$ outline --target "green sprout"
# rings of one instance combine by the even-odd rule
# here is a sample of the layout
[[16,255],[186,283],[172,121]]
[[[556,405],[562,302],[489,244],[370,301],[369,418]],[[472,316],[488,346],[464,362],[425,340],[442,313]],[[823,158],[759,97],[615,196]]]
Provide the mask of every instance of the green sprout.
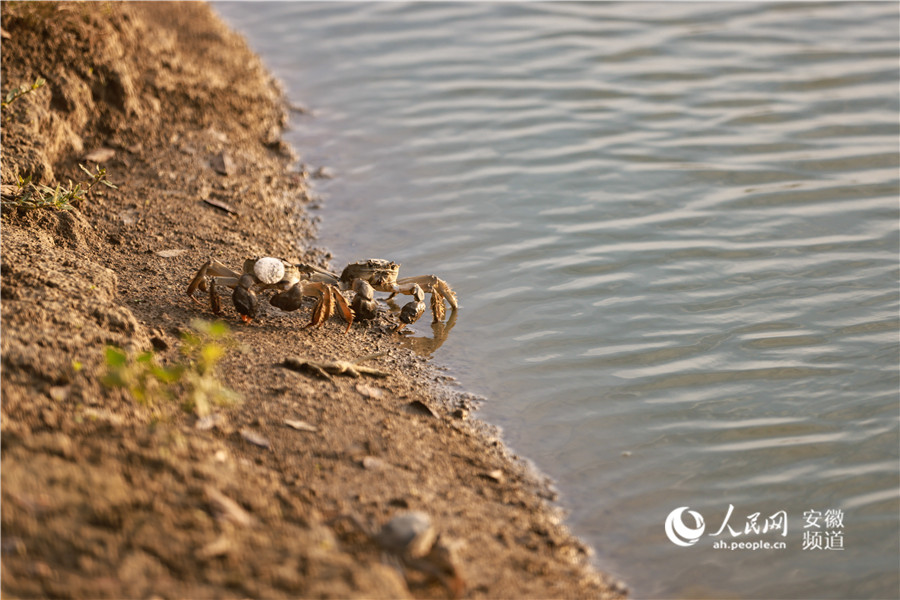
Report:
[[84,200],[87,194],[95,185],[100,184],[113,189],[117,189],[116,185],[107,180],[107,168],[97,165],[94,173],[79,163],[79,168],[90,177],[90,181],[74,184],[70,181],[68,187],[64,187],[58,184],[55,188],[33,182],[31,175],[24,177],[19,177],[16,185],[17,191],[12,195],[12,199],[2,201],[2,206],[11,206],[29,209],[44,208],[58,210],[70,210],[74,208],[73,203]]
[[182,334],[182,343],[181,352],[185,368],[183,372],[182,381],[188,392],[183,398],[182,407],[185,411],[192,411],[201,417],[210,413],[212,405],[230,405],[240,400],[237,393],[224,386],[215,376],[216,366],[229,350],[236,346],[227,324],[222,321],[208,322],[198,319],[191,322],[192,330]]
[[22,86],[14,88],[8,92],[0,103],[0,109],[7,109],[14,102],[20,98],[39,89],[46,84],[46,80],[39,77],[29,86]]
[[171,384],[177,382],[181,375],[181,364],[166,368],[158,365],[153,352],[148,351],[139,353],[136,357],[132,358],[123,350],[109,345],[105,352],[105,357],[107,372],[102,381],[106,386],[125,388],[138,403],[145,404],[154,404],[159,400],[171,397]]
[[192,330],[182,333],[181,359],[172,365],[160,366],[153,351],[142,352],[133,357],[121,349],[111,346],[106,348],[106,361],[107,371],[101,381],[107,386],[125,389],[138,403],[154,406],[163,400],[180,400],[183,411],[194,413],[201,417],[209,414],[213,406],[228,405],[240,400],[239,396],[216,378],[216,367],[229,350],[236,345],[226,324],[220,321],[211,323],[195,319],[192,323]]

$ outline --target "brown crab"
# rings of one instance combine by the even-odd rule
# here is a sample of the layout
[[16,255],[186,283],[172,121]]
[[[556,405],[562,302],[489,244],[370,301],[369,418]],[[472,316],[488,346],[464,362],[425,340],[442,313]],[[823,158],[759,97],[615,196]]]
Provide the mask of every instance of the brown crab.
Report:
[[[445,299],[454,311],[458,308],[456,295],[447,283],[434,275],[415,276],[398,279],[400,264],[382,259],[369,259],[349,264],[344,269],[339,277],[332,275],[342,290],[355,289],[354,285],[359,280],[366,281],[376,291],[391,293],[389,299],[398,294],[412,295],[418,301],[418,293],[431,293],[431,308],[434,322],[441,322],[445,314]],[[410,323],[417,319],[420,313]]]
[[256,290],[278,290],[269,300],[272,305],[285,311],[293,311],[299,309],[305,296],[317,299],[309,326],[320,326],[337,311],[347,323],[347,331],[353,321],[353,313],[344,297],[331,280],[335,277],[320,269],[302,264],[292,264],[281,259],[270,257],[257,257],[245,260],[240,273],[231,269],[217,259],[211,258],[198,271],[187,288],[187,294],[196,302],[201,303],[194,295],[197,289],[208,291],[211,310],[218,315],[222,310],[217,287],[223,286],[233,290],[233,303],[245,322],[249,322],[255,316],[257,308]]

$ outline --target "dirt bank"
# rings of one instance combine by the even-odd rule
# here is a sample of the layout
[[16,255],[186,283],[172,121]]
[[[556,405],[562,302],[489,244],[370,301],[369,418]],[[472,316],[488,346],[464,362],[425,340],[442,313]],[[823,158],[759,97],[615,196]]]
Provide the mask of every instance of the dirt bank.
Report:
[[[247,256],[269,255],[326,266],[329,254],[314,247],[314,223],[304,209],[312,197],[280,132],[289,119],[278,87],[244,43],[200,3],[2,3],[2,97],[41,78],[47,82],[2,108],[2,377],[2,590],[6,597],[140,598],[321,597],[445,598],[455,586],[410,568],[404,575],[360,525],[374,530],[397,513],[415,509],[430,514],[465,583],[464,598],[615,598],[622,589],[587,566],[587,549],[562,526],[542,482],[511,457],[488,427],[470,419],[471,398],[437,391],[442,375],[397,342],[390,315],[369,326],[354,324],[347,334],[336,316],[320,328],[305,329],[312,305],[285,314],[264,301],[260,317],[245,326],[223,292],[224,315],[234,343],[206,344],[225,353],[214,373],[201,373],[204,385],[236,391],[242,402],[212,408],[214,417],[202,419],[197,383],[159,383],[150,404],[135,401],[144,388],[132,379],[129,390],[102,385],[117,360],[104,356],[107,345],[135,353],[152,349],[159,367],[187,364],[182,337],[197,317],[214,318],[210,311],[188,300],[184,288],[209,256],[238,267]],[[21,208],[24,178],[50,187],[91,181],[78,164],[94,172],[99,162],[117,189],[96,185],[69,210]],[[391,374],[386,378],[314,377],[279,365],[289,355],[321,360],[348,360],[374,354],[365,364]]]

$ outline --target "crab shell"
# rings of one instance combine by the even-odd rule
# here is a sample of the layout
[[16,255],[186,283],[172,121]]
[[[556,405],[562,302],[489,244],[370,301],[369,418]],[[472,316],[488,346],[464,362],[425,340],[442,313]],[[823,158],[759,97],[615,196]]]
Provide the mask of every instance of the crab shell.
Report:
[[371,284],[376,287],[383,286],[389,287],[395,283],[399,272],[400,264],[388,260],[371,258],[369,259],[349,264],[342,272],[340,278],[341,283],[348,286],[353,284],[354,280],[361,279]]

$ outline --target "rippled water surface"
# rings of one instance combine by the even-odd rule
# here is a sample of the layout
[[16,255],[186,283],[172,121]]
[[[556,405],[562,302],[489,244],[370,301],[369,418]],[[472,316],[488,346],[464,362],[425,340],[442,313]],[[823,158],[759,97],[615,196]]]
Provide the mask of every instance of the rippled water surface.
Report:
[[[426,343],[444,330],[417,323],[415,343],[451,369],[465,388],[486,395],[483,417],[504,427],[509,443],[557,480],[573,529],[596,547],[598,565],[626,579],[637,597],[894,598],[898,596],[898,511],[898,416],[898,194],[898,7],[896,3],[449,4],[216,3],[223,16],[249,38],[296,102],[313,108],[313,116],[296,116],[288,137],[310,165],[331,167],[337,178],[316,184],[324,202],[320,242],[335,252],[334,266],[371,255],[397,260],[406,275],[436,273],[453,284],[462,306],[444,345]],[[666,516],[681,506],[702,516],[706,528],[694,545],[679,547],[666,537]],[[697,521],[686,511],[674,531],[682,543],[696,537]],[[744,541],[786,545],[755,550],[715,548]],[[777,527],[779,514],[787,515],[787,535]],[[803,516],[820,510],[821,521]]]

